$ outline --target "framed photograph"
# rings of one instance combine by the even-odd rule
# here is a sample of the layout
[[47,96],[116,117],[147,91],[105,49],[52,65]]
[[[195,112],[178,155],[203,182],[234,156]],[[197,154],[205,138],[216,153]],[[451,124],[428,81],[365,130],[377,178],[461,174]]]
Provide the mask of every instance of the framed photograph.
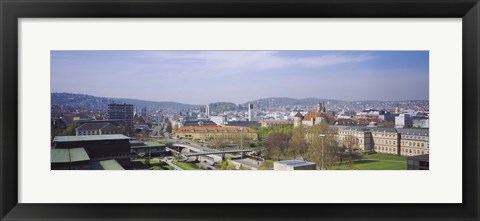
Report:
[[274,219],[315,220],[348,220],[371,219],[404,220],[479,220],[479,144],[478,139],[479,1],[321,1],[162,1],[100,1],[78,0],[50,1],[21,1],[1,1],[1,136],[1,220],[90,220],[94,219],[161,220],[270,220]]

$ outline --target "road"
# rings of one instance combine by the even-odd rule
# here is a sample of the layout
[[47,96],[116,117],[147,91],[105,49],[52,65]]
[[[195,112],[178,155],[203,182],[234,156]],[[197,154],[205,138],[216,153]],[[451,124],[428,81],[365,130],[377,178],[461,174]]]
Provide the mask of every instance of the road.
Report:
[[165,157],[167,158],[163,158],[162,161],[173,167],[176,170],[183,170],[183,169],[174,164],[173,163],[173,158],[171,157]]
[[233,160],[233,161],[249,166],[249,167],[258,168],[262,163],[253,159],[247,158],[242,159],[244,160],[239,159]]

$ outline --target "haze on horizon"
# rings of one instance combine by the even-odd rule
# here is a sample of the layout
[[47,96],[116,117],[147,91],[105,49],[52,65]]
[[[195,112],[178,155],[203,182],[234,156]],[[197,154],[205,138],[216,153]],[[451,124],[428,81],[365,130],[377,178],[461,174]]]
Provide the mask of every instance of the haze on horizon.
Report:
[[51,92],[63,92],[85,94],[101,97],[126,98],[154,101],[171,101],[189,104],[203,104],[221,101],[233,102],[237,104],[259,99],[273,97],[337,99],[347,101],[375,100],[384,101],[429,100],[429,51],[51,51]]

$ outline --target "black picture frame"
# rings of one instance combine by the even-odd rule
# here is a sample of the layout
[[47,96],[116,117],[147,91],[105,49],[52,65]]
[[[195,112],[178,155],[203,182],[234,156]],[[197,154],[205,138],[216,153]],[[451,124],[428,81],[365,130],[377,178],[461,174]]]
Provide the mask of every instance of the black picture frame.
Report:
[[[1,95],[0,134],[0,210],[1,220],[163,220],[479,220],[479,117],[479,96],[480,6],[477,0],[277,0],[122,0],[114,1],[102,0],[98,1],[90,0],[0,0],[1,29],[0,90]],[[438,18],[451,17],[462,18],[463,75],[462,83],[463,107],[463,148],[463,203],[459,204],[18,204],[18,156],[17,152],[18,136],[18,18],[88,18],[183,17],[207,17],[218,18],[237,17],[282,18],[305,17],[353,17],[390,18],[395,17],[418,18]]]

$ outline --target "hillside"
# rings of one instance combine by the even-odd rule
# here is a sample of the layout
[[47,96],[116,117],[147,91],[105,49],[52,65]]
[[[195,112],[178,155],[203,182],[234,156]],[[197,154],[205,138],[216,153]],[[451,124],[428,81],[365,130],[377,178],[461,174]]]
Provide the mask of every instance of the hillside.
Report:
[[237,109],[237,105],[235,103],[227,102],[217,102],[209,104],[210,111],[213,112],[218,113],[222,113],[228,111],[234,111]]
[[58,105],[62,105],[66,107],[76,107],[84,109],[97,110],[106,109],[107,105],[112,102],[119,103],[125,103],[132,104],[137,107],[145,107],[155,109],[169,109],[176,110],[189,109],[199,107],[198,105],[194,105],[186,104],[175,102],[162,102],[148,101],[136,99],[118,98],[113,98],[97,97],[89,95],[78,94],[68,93],[51,93],[51,102],[52,106]]
[[244,104],[245,105],[249,103],[253,103],[256,107],[260,108],[271,107],[287,106],[306,105],[314,105],[318,103],[319,102],[323,102],[338,103],[342,101],[327,99],[309,98],[299,99],[284,97],[273,97],[271,98],[266,98],[252,101]]

